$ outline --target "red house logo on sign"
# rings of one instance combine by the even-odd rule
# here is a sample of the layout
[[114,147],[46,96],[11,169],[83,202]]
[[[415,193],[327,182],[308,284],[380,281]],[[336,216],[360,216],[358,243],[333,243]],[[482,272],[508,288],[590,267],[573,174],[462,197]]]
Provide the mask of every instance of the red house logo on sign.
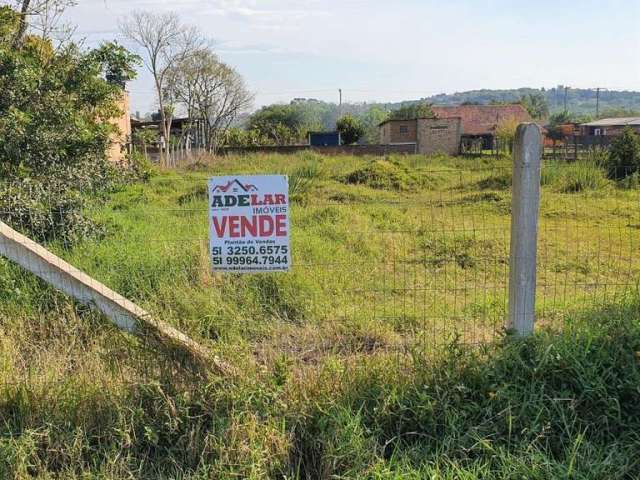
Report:
[[254,192],[258,190],[256,186],[252,184],[245,184],[241,183],[238,179],[234,179],[229,181],[223,185],[217,185],[213,186],[212,191],[214,193],[226,193],[230,190],[235,193],[240,191],[249,192]]

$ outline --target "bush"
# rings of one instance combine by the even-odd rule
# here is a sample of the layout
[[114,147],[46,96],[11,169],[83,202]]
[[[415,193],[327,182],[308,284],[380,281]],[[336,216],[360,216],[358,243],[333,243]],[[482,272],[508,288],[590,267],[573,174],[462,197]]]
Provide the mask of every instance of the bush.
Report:
[[112,192],[128,180],[137,179],[135,168],[131,170],[119,170],[100,159],[92,161],[86,161],[79,165],[63,167],[59,166],[41,171],[39,175],[7,174],[0,185],[0,219],[4,222],[38,242],[59,241],[63,246],[67,247],[84,238],[100,238],[104,233],[104,227],[94,222],[87,216],[85,211],[92,201],[99,201],[107,192]]
[[640,138],[630,127],[626,127],[621,135],[614,140],[611,146],[607,162],[607,169],[609,178],[619,180],[640,171]]
[[396,162],[385,160],[375,160],[367,165],[350,173],[344,178],[344,182],[348,184],[362,184],[377,189],[384,189],[402,191],[410,190],[419,186],[419,182],[415,175],[412,174],[406,166]]

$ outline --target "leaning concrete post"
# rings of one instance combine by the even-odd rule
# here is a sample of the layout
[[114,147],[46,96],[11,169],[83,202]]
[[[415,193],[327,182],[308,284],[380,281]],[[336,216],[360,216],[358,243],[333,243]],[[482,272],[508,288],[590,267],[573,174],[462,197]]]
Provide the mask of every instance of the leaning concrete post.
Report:
[[74,298],[81,303],[93,305],[104,314],[119,328],[128,332],[140,334],[150,334],[164,343],[180,348],[205,367],[212,367],[220,373],[227,375],[235,374],[233,367],[224,362],[204,347],[173,327],[159,320],[152,318],[150,314],[140,307],[66,262],[27,237],[14,230],[0,220],[0,257],[5,257],[24,268],[59,290]]
[[535,317],[536,259],[539,205],[540,201],[540,177],[542,141],[540,129],[535,123],[525,123],[519,125],[516,131],[513,160],[512,205],[510,255],[509,306],[507,328],[518,336],[526,336],[533,332]]

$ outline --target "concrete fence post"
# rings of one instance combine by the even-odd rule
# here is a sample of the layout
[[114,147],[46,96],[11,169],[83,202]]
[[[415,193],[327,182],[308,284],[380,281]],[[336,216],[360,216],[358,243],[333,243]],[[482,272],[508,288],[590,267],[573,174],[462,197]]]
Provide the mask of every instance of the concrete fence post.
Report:
[[191,338],[165,322],[152,318],[148,312],[73,266],[32,240],[0,221],[0,258],[5,257],[81,303],[94,306],[105,315],[120,329],[134,334],[150,334],[164,343],[179,348],[188,353],[201,364],[214,369],[226,375],[233,373],[234,369]]
[[533,332],[535,318],[536,260],[539,206],[540,200],[540,179],[542,144],[541,132],[538,125],[531,123],[525,123],[518,126],[515,137],[513,160],[512,205],[510,252],[509,301],[507,328],[518,336],[527,336]]

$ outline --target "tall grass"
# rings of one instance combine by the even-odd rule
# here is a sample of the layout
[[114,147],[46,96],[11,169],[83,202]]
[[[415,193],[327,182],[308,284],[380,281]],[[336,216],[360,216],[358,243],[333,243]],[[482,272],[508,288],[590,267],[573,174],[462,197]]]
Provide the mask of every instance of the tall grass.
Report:
[[[236,381],[192,381],[183,377],[167,377],[160,383],[111,383],[108,370],[83,367],[54,381],[23,379],[1,388],[0,478],[123,479],[293,478],[344,479],[421,478],[449,479],[532,478],[631,479],[640,476],[640,461],[637,455],[640,436],[640,313],[637,296],[621,304],[606,306],[572,320],[562,332],[539,332],[529,339],[479,350],[452,344],[436,358],[415,350],[411,368],[386,355],[373,356],[351,367],[329,361],[301,377],[283,353],[271,367]],[[88,331],[78,323],[74,332]],[[92,341],[109,342],[107,336]],[[73,345],[66,352],[82,350]]]
[[603,190],[612,184],[607,178],[601,159],[597,153],[591,153],[587,158],[571,163],[557,163],[545,164],[542,169],[541,178],[541,185],[545,186],[549,186],[561,193],[575,193],[587,191],[594,191]]
[[[88,240],[67,251],[48,245],[77,266],[194,337],[240,369],[239,378],[223,379],[178,369],[171,357],[120,333],[105,320],[8,264],[0,261],[0,479],[83,479],[354,478],[478,479],[501,478],[638,478],[640,329],[637,292],[630,288],[640,270],[633,248],[638,243],[637,190],[608,183],[593,196],[578,167],[546,173],[541,206],[539,320],[547,328],[524,342],[505,341],[475,349],[464,342],[494,339],[504,317],[509,223],[509,170],[504,162],[473,164],[468,159],[374,158],[264,155],[222,159],[179,172],[161,172],[144,184],[129,185],[87,213],[108,230],[100,241]],[[206,179],[213,174],[288,173],[290,177],[293,271],[287,274],[219,276],[210,271],[207,249]],[[581,189],[565,187],[580,178]]]

